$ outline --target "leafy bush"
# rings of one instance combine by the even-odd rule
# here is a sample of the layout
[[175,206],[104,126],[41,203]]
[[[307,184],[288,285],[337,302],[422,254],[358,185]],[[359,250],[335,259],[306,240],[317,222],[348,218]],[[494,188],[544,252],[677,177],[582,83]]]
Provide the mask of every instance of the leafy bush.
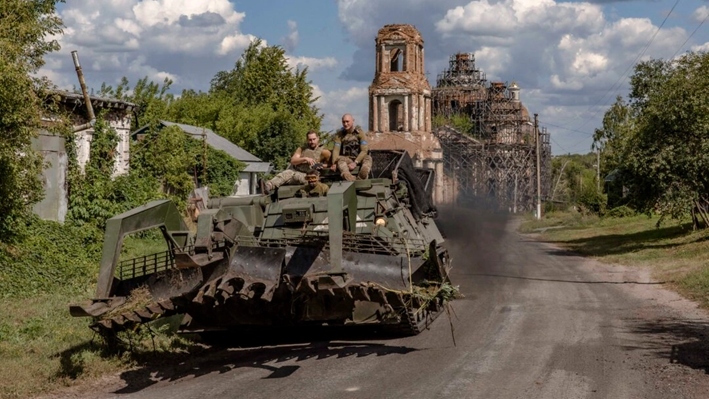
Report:
[[627,206],[623,205],[623,206],[616,207],[607,212],[607,216],[613,218],[619,218],[635,216],[637,214],[636,211],[631,208]]
[[[205,185],[209,186],[210,196],[215,197],[232,195],[235,184],[240,177],[240,172],[247,166],[242,162],[233,158],[225,152],[209,147],[206,148],[207,152],[207,164],[204,166],[204,150],[202,141],[193,139],[188,139],[187,146],[191,154],[193,154],[192,167],[195,172],[196,178],[200,185]],[[206,166],[206,181],[204,181],[204,170]]]
[[470,117],[464,114],[454,114],[449,116],[439,115],[435,115],[433,118],[433,124],[435,127],[448,125],[458,131],[469,135],[473,134],[473,130],[474,126],[472,121]]
[[7,297],[11,296],[24,297],[55,291],[68,291],[84,289],[96,275],[102,247],[103,235],[102,230],[90,225],[78,226],[68,223],[64,225],[51,221],[44,221],[32,216],[22,228],[16,244],[0,244],[0,296]]
[[584,189],[578,199],[578,203],[582,210],[598,215],[603,215],[606,210],[607,199],[605,195],[599,192],[593,186],[588,188]]
[[85,168],[83,174],[79,169],[76,160],[76,151],[72,132],[66,133],[67,140],[66,145],[69,162],[69,200],[67,218],[69,222],[78,225],[91,224],[102,230],[107,219],[152,200],[165,197],[159,190],[159,181],[149,173],[144,173],[139,169],[130,171],[130,173],[112,178],[114,163],[114,151],[118,138],[114,131],[100,114],[96,121],[90,153],[90,159]]

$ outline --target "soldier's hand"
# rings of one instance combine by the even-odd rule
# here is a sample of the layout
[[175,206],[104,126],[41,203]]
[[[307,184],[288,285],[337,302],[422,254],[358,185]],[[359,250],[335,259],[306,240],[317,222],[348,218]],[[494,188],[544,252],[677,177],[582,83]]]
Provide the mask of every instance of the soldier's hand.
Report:
[[357,165],[355,162],[352,162],[348,164],[349,170],[351,171],[355,169]]
[[316,163],[314,159],[312,158],[307,157],[303,158],[305,159],[307,163],[311,166],[315,164]]
[[335,165],[334,163],[333,166],[332,164],[330,168],[332,171],[336,171],[337,167],[336,163]]

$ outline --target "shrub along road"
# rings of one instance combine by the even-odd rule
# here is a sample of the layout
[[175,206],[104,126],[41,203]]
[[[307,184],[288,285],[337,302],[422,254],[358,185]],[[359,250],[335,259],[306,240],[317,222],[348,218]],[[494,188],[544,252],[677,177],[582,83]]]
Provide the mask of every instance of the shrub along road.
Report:
[[278,397],[497,398],[703,398],[709,390],[709,315],[652,280],[647,270],[606,265],[515,232],[520,222],[488,214],[482,220],[478,214],[459,209],[442,211],[442,222],[454,260],[453,279],[466,297],[454,302],[452,321],[455,345],[447,315],[441,316],[428,331],[414,337],[390,339],[371,333],[367,340],[361,332],[325,333],[310,336],[281,331],[269,338],[224,349],[213,349],[197,357],[179,356],[168,366],[142,366],[71,392],[56,393],[55,397],[191,398],[200,396],[266,398]]

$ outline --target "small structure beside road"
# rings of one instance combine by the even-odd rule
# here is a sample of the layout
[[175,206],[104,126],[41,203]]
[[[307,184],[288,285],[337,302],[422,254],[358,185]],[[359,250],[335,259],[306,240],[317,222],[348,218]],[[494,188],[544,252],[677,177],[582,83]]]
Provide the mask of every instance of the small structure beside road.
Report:
[[[171,126],[176,126],[192,138],[199,140],[205,140],[207,145],[214,149],[223,151],[231,157],[244,163],[247,166],[241,171],[239,180],[235,182],[234,191],[232,195],[239,196],[257,194],[258,175],[270,172],[273,167],[271,163],[264,161],[209,129],[190,125],[161,120],[159,123],[158,129]],[[147,133],[149,127],[146,125],[131,133],[131,137],[135,140],[141,140]]]

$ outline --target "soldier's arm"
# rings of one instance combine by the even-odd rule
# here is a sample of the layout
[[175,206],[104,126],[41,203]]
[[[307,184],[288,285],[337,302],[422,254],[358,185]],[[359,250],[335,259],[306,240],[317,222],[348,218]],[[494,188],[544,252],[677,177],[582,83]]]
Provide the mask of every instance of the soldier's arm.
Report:
[[300,147],[299,147],[292,156],[290,160],[291,165],[296,166],[303,163],[308,162],[302,157],[301,156],[302,152],[302,148]]
[[326,165],[330,165],[331,163],[331,152],[327,149],[323,149],[321,153],[320,160],[318,161]]
[[334,141],[334,146],[331,158],[331,163],[334,164],[336,163],[338,159],[340,154],[341,144],[341,138],[339,134],[336,134]]
[[327,193],[329,189],[329,186],[326,184],[321,182],[320,185],[320,191],[322,196],[325,196]]
[[360,164],[364,158],[368,155],[368,145],[366,135],[359,127],[358,130],[358,137],[360,144],[360,151],[356,159],[355,158],[355,163]]

